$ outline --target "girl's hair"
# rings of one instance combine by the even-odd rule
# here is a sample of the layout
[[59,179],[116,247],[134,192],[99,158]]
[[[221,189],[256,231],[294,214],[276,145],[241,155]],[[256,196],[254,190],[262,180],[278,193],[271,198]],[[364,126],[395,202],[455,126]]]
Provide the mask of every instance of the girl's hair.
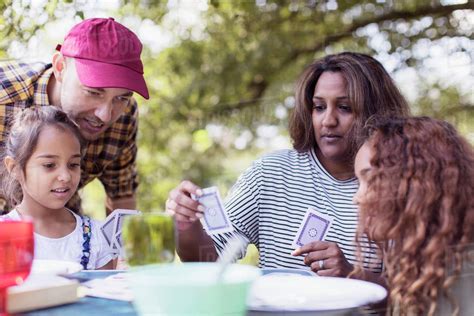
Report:
[[351,134],[352,153],[353,157],[364,139],[362,131],[366,121],[373,115],[396,116],[408,115],[409,111],[408,104],[389,75],[378,61],[365,54],[349,52],[344,52],[339,54],[329,55],[322,59],[316,61],[307,67],[301,75],[296,87],[296,104],[289,123],[289,129],[294,148],[300,153],[317,147],[312,121],[313,99],[315,87],[321,75],[325,72],[340,72],[347,82],[348,97],[356,118]]
[[[360,217],[357,235],[359,241],[364,234],[374,241],[374,231],[385,236],[377,236],[377,243],[382,250],[390,296],[391,306],[400,309],[401,315],[410,314],[418,315],[425,314],[432,315],[437,307],[437,300],[444,295],[453,305],[455,315],[457,304],[450,295],[449,288],[461,272],[463,250],[473,240],[474,226],[474,152],[470,144],[458,134],[454,127],[446,122],[426,117],[413,117],[411,118],[373,119],[368,128],[370,136],[368,143],[372,148],[371,171],[368,175],[367,190],[366,195],[359,201]],[[359,242],[359,255],[363,245]]]
[[10,156],[15,160],[17,169],[25,173],[26,164],[36,148],[39,136],[42,130],[46,127],[53,126],[62,131],[69,131],[77,138],[80,144],[81,154],[84,154],[85,142],[77,126],[68,118],[66,114],[56,107],[52,106],[41,106],[39,107],[33,107],[22,110],[14,115],[12,124],[4,145],[0,154],[0,192],[7,202],[9,208],[12,208],[21,202],[22,198],[22,192],[20,184],[7,170],[4,161],[5,157]]

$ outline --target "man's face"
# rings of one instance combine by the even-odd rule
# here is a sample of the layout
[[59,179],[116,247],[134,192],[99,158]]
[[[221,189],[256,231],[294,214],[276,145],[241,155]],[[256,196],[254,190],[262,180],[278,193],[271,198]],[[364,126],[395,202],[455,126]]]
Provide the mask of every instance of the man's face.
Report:
[[129,90],[120,88],[93,88],[82,85],[77,75],[74,59],[69,59],[67,63],[61,82],[60,96],[61,108],[78,126],[84,138],[88,140],[95,140],[122,115],[129,104],[133,93]]

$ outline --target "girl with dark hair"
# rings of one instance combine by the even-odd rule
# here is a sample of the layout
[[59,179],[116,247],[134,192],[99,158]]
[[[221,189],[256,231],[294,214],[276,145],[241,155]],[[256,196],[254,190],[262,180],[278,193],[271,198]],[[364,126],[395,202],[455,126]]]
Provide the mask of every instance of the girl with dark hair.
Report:
[[[309,269],[323,276],[347,276],[353,269],[356,258],[354,241],[357,222],[357,208],[351,202],[359,184],[354,176],[353,161],[365,121],[372,115],[404,115],[408,113],[407,103],[381,64],[370,56],[357,53],[342,53],[328,56],[310,65],[303,73],[296,87],[296,105],[290,121],[290,132],[294,145],[294,150],[281,151],[267,155],[256,161],[238,180],[227,199],[225,206],[234,227],[234,233],[208,236],[197,219],[202,216],[203,206],[191,198],[191,194],[200,194],[202,189],[187,180],[170,192],[166,205],[167,212],[174,214],[178,230],[178,253],[183,261],[216,260],[231,236],[235,234],[248,243],[254,243],[259,251],[259,265],[263,268],[298,268]],[[309,206],[333,218],[333,224],[324,241],[309,243],[295,250],[292,246],[292,242]],[[376,273],[381,271],[381,262],[366,262],[365,266]],[[375,249],[366,248],[368,256],[376,258]],[[380,281],[377,273],[368,279]]]
[[[474,308],[472,297],[474,290],[474,247],[474,150],[456,131],[449,123],[425,117],[415,117],[376,121],[370,125],[371,135],[359,151],[355,160],[355,172],[360,182],[360,186],[353,200],[359,205],[360,215],[357,237],[366,236],[379,247],[379,254],[383,259],[388,287],[390,291],[389,299],[390,315],[472,315]],[[362,273],[360,266],[353,274]]]
[[1,156],[0,172],[2,194],[15,208],[1,218],[17,220],[26,217],[32,218],[35,228],[35,258],[74,261],[82,264],[84,269],[113,268],[113,255],[108,249],[99,229],[100,224],[85,216],[80,216],[65,207],[78,188],[81,176],[81,161],[85,147],[85,143],[77,127],[64,112],[53,106],[43,106],[24,109],[16,114]]

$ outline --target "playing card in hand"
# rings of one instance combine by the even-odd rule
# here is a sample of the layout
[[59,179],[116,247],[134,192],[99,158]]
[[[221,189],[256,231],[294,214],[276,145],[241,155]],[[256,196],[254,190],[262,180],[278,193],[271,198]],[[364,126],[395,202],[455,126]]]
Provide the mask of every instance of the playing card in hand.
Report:
[[323,241],[332,223],[332,218],[329,216],[321,213],[311,208],[308,208],[307,212],[292,244],[293,247],[297,248],[312,242],[317,241]]
[[228,216],[225,210],[217,188],[215,187],[210,187],[202,190],[203,194],[198,197],[193,195],[192,197],[199,202],[205,207],[204,216],[201,220],[201,222],[208,234],[217,234],[222,233],[229,232],[233,231],[233,227]]
[[108,215],[100,229],[104,237],[108,244],[110,251],[114,254],[121,254],[122,243],[121,236],[123,221],[124,216],[138,215],[142,212],[136,210],[120,209],[115,209],[112,213]]

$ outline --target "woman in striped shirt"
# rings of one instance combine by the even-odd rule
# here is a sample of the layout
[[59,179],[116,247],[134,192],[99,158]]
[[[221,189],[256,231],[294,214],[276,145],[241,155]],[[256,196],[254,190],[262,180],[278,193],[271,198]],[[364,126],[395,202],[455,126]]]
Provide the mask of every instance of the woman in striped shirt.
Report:
[[[201,195],[201,188],[189,181],[184,181],[170,193],[166,205],[167,212],[174,214],[178,234],[177,251],[182,261],[215,261],[230,238],[236,235],[247,243],[254,243],[259,251],[259,267],[264,268],[307,268],[323,276],[347,276],[353,269],[353,264],[357,261],[354,241],[358,218],[357,208],[352,202],[352,198],[358,187],[358,182],[354,175],[354,156],[364,138],[362,128],[369,117],[376,114],[384,116],[407,115],[409,111],[407,103],[382,65],[372,57],[358,53],[345,52],[320,59],[308,66],[301,76],[296,88],[296,103],[290,122],[290,132],[294,149],[271,153],[254,162],[250,168],[242,174],[226,200],[225,207],[235,232],[207,236],[199,220],[203,215],[204,207],[191,198],[191,194]],[[295,250],[291,244],[309,206],[333,218],[333,223],[324,240],[307,244]],[[376,248],[369,245],[364,249],[367,259],[363,266],[368,270],[364,278],[380,283],[381,261],[377,259]]]

